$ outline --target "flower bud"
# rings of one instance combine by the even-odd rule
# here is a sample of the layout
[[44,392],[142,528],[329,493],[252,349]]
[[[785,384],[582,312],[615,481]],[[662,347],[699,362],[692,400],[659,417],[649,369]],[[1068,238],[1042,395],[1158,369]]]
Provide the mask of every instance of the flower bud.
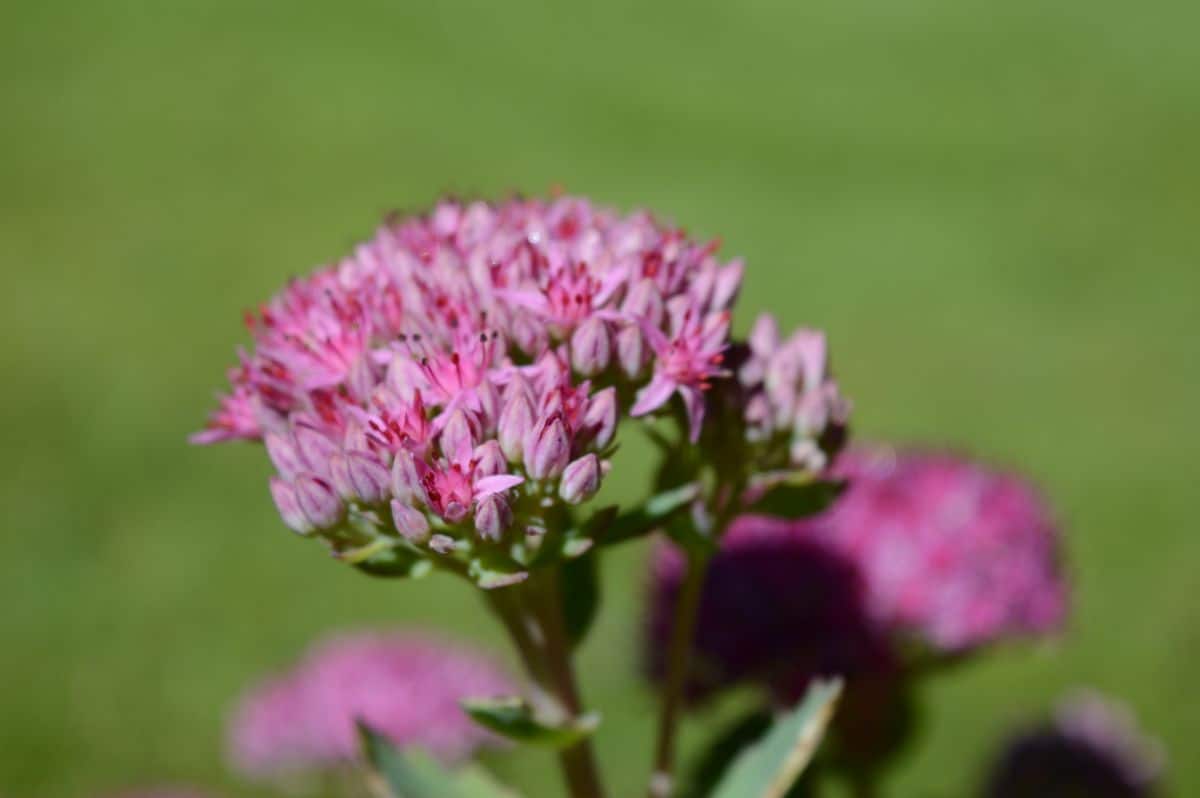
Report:
[[547,346],[548,334],[544,325],[527,313],[517,313],[510,326],[510,332],[512,339],[521,350],[527,354],[533,354],[544,350]]
[[513,516],[508,503],[501,494],[492,494],[482,499],[477,505],[474,518],[475,529],[483,540],[499,541],[512,522]]
[[616,430],[618,418],[616,390],[612,386],[597,393],[590,398],[583,420],[583,426],[592,436],[591,445],[598,449],[604,449],[612,440]]
[[470,422],[465,412],[461,409],[456,409],[451,413],[441,434],[440,442],[441,450],[446,457],[454,460],[465,459],[474,448],[474,438]]
[[291,436],[283,432],[269,431],[264,436],[264,442],[269,457],[279,473],[286,480],[293,479],[297,474],[308,469],[292,441]]
[[507,460],[497,440],[488,440],[475,449],[472,458],[476,463],[474,475],[476,479],[501,474],[507,472],[508,468]]
[[601,318],[589,317],[578,326],[571,337],[571,351],[572,365],[576,371],[585,376],[595,375],[607,368],[611,354],[611,345],[609,333],[606,323]]
[[444,534],[435,534],[429,540],[428,544],[430,549],[440,554],[446,555],[452,553],[455,549],[455,542],[453,538]]
[[298,476],[294,483],[297,503],[305,516],[316,528],[328,528],[337,524],[341,519],[343,512],[343,506],[332,486],[328,481],[311,474],[306,473]]
[[354,497],[367,504],[377,504],[387,497],[390,479],[389,470],[372,455],[366,452],[347,452],[345,458],[348,464],[348,474]]
[[395,498],[406,502],[415,496],[425,499],[414,457],[411,452],[402,449],[396,454],[391,473],[391,483],[392,493]]
[[637,283],[630,289],[625,298],[621,309],[623,313],[656,327],[660,325],[662,321],[664,306],[663,298],[653,280],[646,278]]
[[599,487],[601,472],[599,461],[595,454],[589,453],[567,465],[563,473],[559,488],[559,494],[562,499],[569,504],[579,504],[590,498],[595,494]]
[[297,533],[304,535],[311,533],[314,528],[303,511],[300,507],[294,487],[287,481],[278,477],[271,477],[269,484],[271,495],[285,524]]
[[524,451],[524,442],[534,424],[532,405],[524,392],[516,391],[508,398],[499,420],[497,430],[499,444],[506,458],[513,462],[521,462]]
[[530,477],[538,480],[556,477],[562,473],[567,464],[570,453],[570,440],[561,413],[554,413],[543,418],[528,435],[525,444],[525,462],[526,470]]
[[318,476],[327,478],[329,474],[330,461],[338,452],[338,446],[322,433],[316,429],[304,423],[294,424],[293,437],[297,450],[307,465],[309,471]]
[[646,348],[643,336],[639,328],[635,325],[629,325],[620,331],[616,337],[617,360],[623,373],[630,378],[635,378],[641,373],[646,362]]
[[399,500],[392,500],[391,507],[394,526],[399,533],[412,543],[417,544],[423,543],[429,538],[430,528],[429,523],[425,515],[411,505]]

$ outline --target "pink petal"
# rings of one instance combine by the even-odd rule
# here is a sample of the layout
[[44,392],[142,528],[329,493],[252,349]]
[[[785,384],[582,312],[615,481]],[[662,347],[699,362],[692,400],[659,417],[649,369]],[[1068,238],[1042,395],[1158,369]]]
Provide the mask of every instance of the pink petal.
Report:
[[679,391],[684,403],[689,422],[689,438],[692,443],[696,442],[700,435],[705,412],[705,406],[702,392],[697,388],[690,386],[680,386]]
[[633,417],[644,415],[657,409],[667,402],[678,386],[675,381],[662,374],[655,374],[651,382],[638,393],[635,403],[630,412]]
[[477,501],[492,495],[512,488],[524,482],[524,477],[510,474],[500,474],[481,478],[475,482],[475,497]]

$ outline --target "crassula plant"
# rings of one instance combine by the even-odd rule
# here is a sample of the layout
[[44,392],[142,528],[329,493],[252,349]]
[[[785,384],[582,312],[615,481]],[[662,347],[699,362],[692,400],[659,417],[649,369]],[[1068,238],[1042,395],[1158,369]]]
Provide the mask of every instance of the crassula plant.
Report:
[[[624,215],[577,197],[441,203],[425,214],[392,218],[342,260],[295,280],[245,319],[253,342],[229,374],[230,387],[196,442],[261,441],[275,469],[268,488],[283,522],[300,536],[323,543],[336,561],[375,576],[402,578],[443,571],[477,590],[510,634],[530,682],[525,694],[464,701],[469,716],[496,736],[557,749],[569,795],[591,798],[605,794],[589,740],[600,716],[586,705],[572,665],[572,649],[585,635],[598,605],[595,563],[607,547],[661,530],[679,547],[679,594],[664,647],[656,750],[645,790],[651,796],[677,795],[675,737],[688,682],[691,643],[707,566],[734,520],[752,510],[799,516],[822,510],[838,492],[827,472],[845,436],[849,407],[830,374],[825,336],[805,328],[784,336],[769,316],[756,321],[746,342],[731,338],[731,316],[743,275],[743,263],[720,258],[717,242],[697,241],[645,211]],[[838,681],[811,684],[808,698],[715,782],[714,796],[783,795],[811,755],[839,691]],[[376,781],[399,795],[485,795],[431,761],[408,759],[369,713],[358,718]],[[617,507],[595,501],[623,435],[636,425],[650,438],[659,458],[652,490],[636,505]]]

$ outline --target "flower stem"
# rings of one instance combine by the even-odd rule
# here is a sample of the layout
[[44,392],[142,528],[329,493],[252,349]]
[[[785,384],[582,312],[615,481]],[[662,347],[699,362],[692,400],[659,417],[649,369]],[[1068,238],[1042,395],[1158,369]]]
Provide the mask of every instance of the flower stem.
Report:
[[691,660],[693,642],[703,584],[711,556],[708,552],[694,552],[689,554],[686,575],[679,600],[676,605],[668,651],[667,672],[661,703],[654,765],[648,790],[648,798],[667,798],[674,793],[674,765],[679,721]]
[[[528,675],[543,698],[549,695],[559,709],[566,713],[568,722],[578,720],[584,713],[583,704],[576,681],[562,615],[562,604],[558,587],[558,569],[548,569],[520,585],[490,591],[487,595],[491,605],[504,623],[520,655]],[[603,798],[604,794],[590,740],[585,738],[559,752],[560,765],[570,798]]]

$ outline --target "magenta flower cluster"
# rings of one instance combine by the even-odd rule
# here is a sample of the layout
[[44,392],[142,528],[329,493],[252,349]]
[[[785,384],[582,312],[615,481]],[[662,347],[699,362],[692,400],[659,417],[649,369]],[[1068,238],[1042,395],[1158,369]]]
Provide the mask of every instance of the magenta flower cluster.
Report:
[[608,469],[607,460],[618,418],[658,413],[678,394],[693,440],[703,425],[705,389],[722,375],[732,303],[739,289],[743,265],[717,261],[715,244],[698,244],[644,212],[623,216],[572,197],[552,200],[514,200],[503,204],[443,202],[426,215],[390,221],[343,261],[297,280],[246,320],[255,344],[230,373],[232,388],[195,442],[262,438],[279,473],[271,480],[271,492],[286,523],[299,533],[338,529],[327,537],[361,545],[352,530],[361,519],[394,529],[414,544],[445,551],[473,531],[480,539],[498,540],[516,525],[526,530],[549,501],[576,505],[595,493]]
[[495,739],[471,721],[458,704],[462,699],[495,697],[514,693],[514,684],[495,664],[474,652],[420,636],[400,634],[363,633],[336,637],[319,643],[292,670],[261,683],[242,698],[229,729],[230,756],[237,770],[254,777],[277,777],[296,772],[333,769],[357,760],[356,720],[361,720],[400,747],[418,747],[448,762],[460,761],[482,745],[496,743]]
[[1038,491],[1023,478],[947,453],[897,450],[884,446],[855,448],[845,453],[835,466],[835,474],[849,481],[849,489],[828,514],[797,525],[790,534],[827,545],[854,561],[864,575],[869,613],[878,621],[901,634],[916,636],[938,651],[960,652],[1011,636],[1037,635],[1058,630],[1067,613],[1067,584],[1062,570],[1059,534],[1052,512]]
[[[907,452],[878,447],[851,449],[840,456],[832,473],[849,481],[846,491],[826,514],[798,521],[749,515],[735,521],[713,560],[701,599],[693,689],[703,692],[740,680],[766,681],[779,695],[794,694],[815,673],[883,673],[899,662],[901,641],[917,638],[934,653],[958,653],[1009,636],[1034,635],[1056,630],[1066,615],[1066,586],[1060,569],[1057,532],[1049,510],[1034,489],[1021,479],[948,454]],[[651,569],[650,610],[647,628],[647,657],[652,673],[659,671],[684,571],[684,558],[674,546],[660,546]]]

